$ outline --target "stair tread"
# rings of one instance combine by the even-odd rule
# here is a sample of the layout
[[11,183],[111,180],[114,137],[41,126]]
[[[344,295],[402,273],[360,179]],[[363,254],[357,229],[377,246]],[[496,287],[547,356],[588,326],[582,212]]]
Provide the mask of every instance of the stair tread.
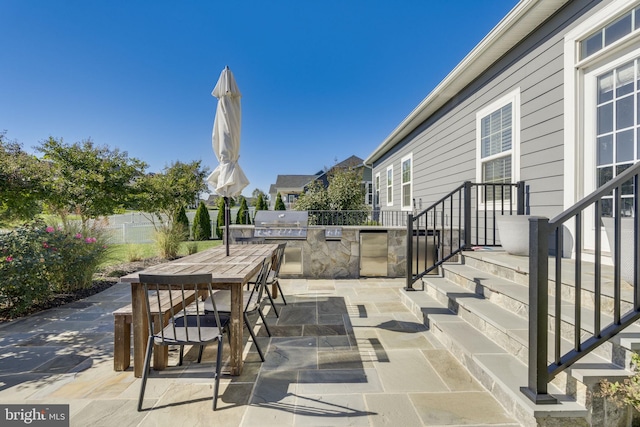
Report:
[[484,287],[496,292],[506,295],[513,299],[523,303],[528,304],[529,296],[529,291],[528,287],[516,283],[487,272],[482,271],[470,266],[462,264],[451,264],[446,266],[446,269],[451,271],[477,283]]

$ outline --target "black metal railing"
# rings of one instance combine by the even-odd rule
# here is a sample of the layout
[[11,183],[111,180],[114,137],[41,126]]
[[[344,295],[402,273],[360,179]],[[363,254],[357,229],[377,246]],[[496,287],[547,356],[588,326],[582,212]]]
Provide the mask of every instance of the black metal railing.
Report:
[[525,214],[525,188],[524,181],[516,183],[464,183],[420,213],[407,215],[407,281],[405,290],[414,290],[413,283],[436,269],[445,262],[453,258],[462,251],[470,249],[475,246],[499,246],[496,223],[497,214]]
[[381,210],[377,209],[357,210],[309,210],[308,215],[309,225],[319,225],[323,226],[327,225],[338,226],[360,225],[365,226],[406,226],[406,221],[407,217],[405,211]]
[[[556,403],[555,399],[548,394],[548,383],[564,370],[640,318],[640,263],[639,244],[640,216],[638,190],[640,163],[637,163],[564,212],[550,220],[543,217],[531,217],[529,225],[529,264],[529,363],[528,386],[520,388],[534,403]],[[562,259],[564,244],[564,228],[568,225],[574,227],[575,251],[573,278],[575,285],[575,300],[571,308],[575,321],[572,332],[573,348],[565,354],[561,351],[561,317],[565,308],[561,300],[562,292]],[[613,321],[603,327],[602,299],[607,296],[603,293],[602,264],[602,214],[611,215],[614,228],[612,235],[613,281]],[[585,225],[593,229],[594,254],[593,273],[594,286],[592,326],[588,328],[582,317],[583,238],[586,232]],[[621,256],[632,256],[632,278],[628,280],[633,287],[633,302],[631,308],[622,314],[624,305],[621,296]],[[553,280],[555,286],[553,312],[549,305],[549,267],[551,261],[555,270]],[[624,215],[633,223],[630,231],[623,235],[621,226]],[[631,240],[633,247],[624,255],[621,244],[623,237]],[[554,339],[549,349],[549,320],[553,322]]]

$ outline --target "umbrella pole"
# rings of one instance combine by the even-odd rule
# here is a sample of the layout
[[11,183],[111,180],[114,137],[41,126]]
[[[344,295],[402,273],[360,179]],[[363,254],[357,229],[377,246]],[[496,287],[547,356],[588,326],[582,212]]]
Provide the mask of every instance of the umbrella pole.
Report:
[[224,197],[225,207],[225,238],[226,252],[226,256],[229,256],[229,232],[230,212],[229,201],[228,197]]

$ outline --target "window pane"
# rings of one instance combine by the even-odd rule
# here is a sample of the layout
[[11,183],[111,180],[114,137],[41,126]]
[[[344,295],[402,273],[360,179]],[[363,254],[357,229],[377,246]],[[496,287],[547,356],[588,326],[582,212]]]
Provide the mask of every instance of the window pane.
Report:
[[609,101],[613,99],[613,72],[610,72],[598,78],[598,105],[604,102]]
[[613,104],[609,103],[601,106],[597,108],[598,121],[597,124],[597,132],[599,135],[613,131]]
[[605,28],[605,46],[607,46],[618,40],[628,34],[632,31],[632,27],[631,14],[629,13],[617,21],[611,24]]
[[499,152],[502,152],[510,150],[512,146],[512,132],[510,127],[502,132],[501,151]]
[[603,45],[602,36],[602,31],[600,31],[595,34],[582,42],[581,45],[581,59],[583,59],[602,49]]
[[637,130],[637,135],[636,140],[637,142],[636,157],[637,160],[640,160],[640,126]]
[[393,171],[389,170],[387,172],[387,184],[388,186],[392,185],[392,172]]
[[597,165],[599,166],[611,164],[613,163],[613,135],[607,135],[602,137],[597,138]]
[[410,181],[411,171],[411,164],[410,160],[407,160],[402,163],[402,183],[406,183]]
[[597,179],[598,183],[598,187],[602,186],[604,184],[609,181],[613,178],[613,167],[609,166],[610,167],[604,167],[597,170],[598,171],[598,175]]
[[633,208],[634,210],[633,204],[634,200],[633,197],[625,197],[621,199],[621,216],[626,217],[632,217],[633,215]]
[[616,129],[622,129],[630,127],[634,125],[634,101],[633,96],[627,96],[627,97],[620,99],[616,101]]
[[390,187],[388,187],[387,192],[387,201],[388,203],[392,203],[392,188]]
[[[622,184],[622,195],[632,195],[634,194],[633,189],[633,180],[631,179]],[[633,164],[629,163],[629,164],[622,165],[618,165],[616,168],[616,176],[620,175],[620,174],[633,165]]]
[[406,207],[407,206],[411,206],[411,186],[410,184],[406,184],[402,186],[403,197],[403,201],[402,205]]
[[634,74],[634,63],[632,62],[616,69],[616,96],[620,97],[626,94],[633,92]]
[[634,134],[633,130],[628,130],[616,134],[616,162],[634,161]]
[[612,205],[613,207],[612,199],[603,199],[601,204],[601,208],[602,216],[605,217],[612,217]]
[[504,157],[487,162],[483,164],[483,182],[489,183],[498,182],[509,182],[511,178],[511,158],[510,156]]

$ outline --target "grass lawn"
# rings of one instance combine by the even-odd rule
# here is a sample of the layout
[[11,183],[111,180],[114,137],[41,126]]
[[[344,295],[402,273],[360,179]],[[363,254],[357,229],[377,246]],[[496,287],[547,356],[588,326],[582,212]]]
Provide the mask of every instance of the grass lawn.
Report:
[[[147,243],[145,244],[121,244],[111,245],[110,248],[108,259],[100,265],[101,267],[140,260],[159,256],[159,252],[156,243]],[[196,243],[199,252],[222,244],[222,240],[210,240],[208,241],[186,242],[182,242],[180,248],[179,255],[188,255],[187,245]]]

